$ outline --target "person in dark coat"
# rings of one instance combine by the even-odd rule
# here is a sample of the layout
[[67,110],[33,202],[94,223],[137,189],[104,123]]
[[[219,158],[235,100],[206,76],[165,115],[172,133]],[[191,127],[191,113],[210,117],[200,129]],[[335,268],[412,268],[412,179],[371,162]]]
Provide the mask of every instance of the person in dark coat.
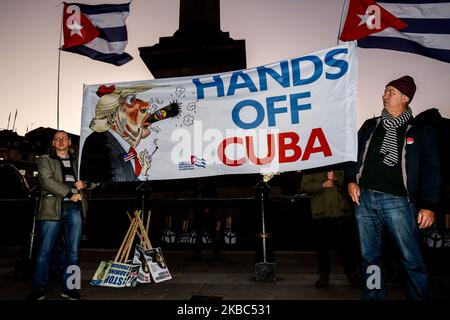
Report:
[[[211,242],[213,247],[214,257],[215,260],[222,260],[221,251],[223,234],[222,229],[222,224],[220,220],[217,216],[216,206],[213,200],[205,200],[194,202],[194,227],[196,231],[193,259],[198,260],[202,259],[201,254],[205,245],[203,242],[203,237],[205,233],[211,237]],[[194,199],[217,198],[217,193],[215,185],[211,180],[203,179],[199,179],[196,186],[193,196]]]
[[363,299],[384,299],[386,294],[381,257],[383,238],[388,234],[399,253],[406,282],[406,291],[408,299],[425,299],[429,298],[428,287],[428,273],[422,257],[418,230],[432,226],[436,219],[435,213],[439,202],[440,179],[439,157],[436,132],[432,127],[413,118],[410,104],[416,91],[416,86],[413,78],[408,75],[388,82],[382,95],[383,105],[381,116],[367,120],[358,131],[358,151],[357,162],[349,163],[346,173],[349,194],[356,205],[355,214],[360,241],[362,260],[362,273],[366,284],[363,294]]
[[357,273],[356,250],[355,231],[352,216],[352,208],[344,186],[344,171],[341,165],[332,167],[324,167],[303,172],[301,186],[302,190],[311,196],[311,209],[315,239],[317,247],[317,258],[319,278],[315,283],[315,288],[327,288],[330,284],[330,274],[331,270],[330,251],[335,248],[339,251],[341,261],[349,283],[353,285],[359,285],[359,277]]

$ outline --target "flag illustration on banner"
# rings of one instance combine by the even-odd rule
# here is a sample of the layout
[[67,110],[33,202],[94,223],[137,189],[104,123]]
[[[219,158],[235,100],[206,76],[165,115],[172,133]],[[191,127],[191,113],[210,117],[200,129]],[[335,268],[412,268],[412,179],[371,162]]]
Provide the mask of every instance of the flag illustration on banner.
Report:
[[127,29],[125,21],[129,14],[129,3],[123,4],[113,4],[91,5],[76,3],[64,3],[63,20],[63,24],[64,44],[61,49],[65,51],[76,53],[87,56],[92,59],[113,64],[119,66],[124,64],[133,59],[125,50],[127,43]]
[[129,161],[133,159],[135,159],[136,155],[136,153],[132,151],[130,151],[130,152],[122,154],[122,157],[125,162]]
[[372,0],[350,0],[344,25],[339,40],[346,41],[358,40],[358,47],[387,49],[408,52],[418,54],[446,62],[450,62],[450,1],[436,0],[382,0],[376,2]]
[[202,158],[199,158],[195,156],[191,156],[191,164],[192,164],[198,167],[206,168],[206,160]]

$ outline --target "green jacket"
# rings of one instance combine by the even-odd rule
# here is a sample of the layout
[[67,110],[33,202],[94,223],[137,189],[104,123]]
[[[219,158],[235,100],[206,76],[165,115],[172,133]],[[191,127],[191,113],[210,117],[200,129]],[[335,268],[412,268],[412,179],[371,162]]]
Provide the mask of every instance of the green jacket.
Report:
[[336,187],[324,189],[322,185],[327,179],[327,171],[319,172],[317,171],[305,172],[302,177],[301,187],[307,194],[311,195],[311,211],[313,219],[318,219],[330,217],[333,218],[346,216],[350,217],[352,212],[351,209],[351,205],[344,187],[344,170],[334,170],[334,173],[337,178],[334,184]]
[[[62,203],[64,198],[71,190],[66,184],[63,176],[63,172],[61,162],[57,157],[56,153],[51,153],[53,154],[40,156],[37,160],[38,174],[41,191],[38,215],[36,220],[61,220],[61,215]],[[78,180],[78,162],[76,158],[71,157],[71,162],[75,175],[75,180]],[[82,212],[84,217],[86,217],[87,207],[87,200],[83,195],[82,202]],[[96,185],[91,185],[88,189],[92,189]]]

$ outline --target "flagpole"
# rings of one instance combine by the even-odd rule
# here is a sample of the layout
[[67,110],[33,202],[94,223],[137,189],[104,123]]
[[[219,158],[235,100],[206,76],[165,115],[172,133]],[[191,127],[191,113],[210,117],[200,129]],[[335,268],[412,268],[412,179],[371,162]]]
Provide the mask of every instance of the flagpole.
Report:
[[347,7],[347,1],[349,0],[344,0],[344,3],[342,9],[340,21],[338,30],[337,41],[336,45],[340,44],[339,43],[339,40],[341,32],[341,30],[343,19],[344,14],[345,10]]
[[[59,130],[59,126],[60,120],[59,122],[60,114],[60,73],[61,55],[62,37],[63,25],[64,15],[63,13],[61,20],[60,30],[59,43],[58,51],[57,80],[57,99],[56,103],[57,109],[57,130]],[[61,2],[59,5],[62,4]]]

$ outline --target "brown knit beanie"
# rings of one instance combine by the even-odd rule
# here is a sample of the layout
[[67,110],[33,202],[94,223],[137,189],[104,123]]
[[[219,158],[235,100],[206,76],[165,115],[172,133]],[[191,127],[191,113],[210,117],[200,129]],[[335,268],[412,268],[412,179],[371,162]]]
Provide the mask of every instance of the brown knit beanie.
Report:
[[407,75],[392,81],[387,84],[386,87],[389,86],[395,87],[397,89],[403,94],[407,96],[409,99],[409,103],[411,102],[414,96],[416,90],[416,86],[414,80],[411,76]]

